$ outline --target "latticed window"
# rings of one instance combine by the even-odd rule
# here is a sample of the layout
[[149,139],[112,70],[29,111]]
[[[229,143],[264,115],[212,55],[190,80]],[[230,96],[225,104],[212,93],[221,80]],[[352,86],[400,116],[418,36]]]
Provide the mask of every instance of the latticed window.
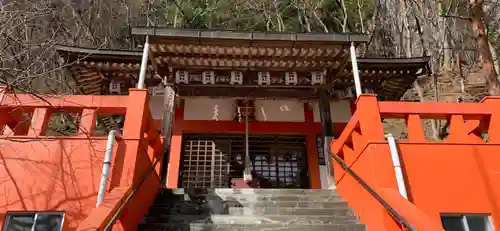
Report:
[[[181,187],[186,188],[205,188],[230,187],[231,178],[242,178],[243,174],[245,154],[245,144],[244,135],[190,134],[186,134],[184,141],[183,154],[182,153]],[[301,136],[249,136],[249,145],[250,165],[255,179],[259,182],[259,186],[265,188],[307,188],[308,186],[305,138]]]
[[3,228],[4,231],[58,231],[62,230],[64,217],[64,213],[52,212],[30,213],[21,212],[23,213],[8,213],[6,221]]
[[447,214],[445,215],[441,215],[441,219],[443,227],[446,231],[493,231],[493,227],[490,218],[490,216],[486,215],[471,215],[453,214],[451,215]]

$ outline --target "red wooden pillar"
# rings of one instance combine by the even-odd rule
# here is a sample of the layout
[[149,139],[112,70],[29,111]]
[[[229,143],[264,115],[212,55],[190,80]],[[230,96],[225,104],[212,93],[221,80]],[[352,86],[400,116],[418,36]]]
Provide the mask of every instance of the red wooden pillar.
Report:
[[306,102],[304,105],[304,109],[305,123],[307,128],[308,128],[306,136],[307,155],[308,167],[310,182],[310,189],[321,189],[321,183],[318,156],[317,144],[315,127],[313,111]]

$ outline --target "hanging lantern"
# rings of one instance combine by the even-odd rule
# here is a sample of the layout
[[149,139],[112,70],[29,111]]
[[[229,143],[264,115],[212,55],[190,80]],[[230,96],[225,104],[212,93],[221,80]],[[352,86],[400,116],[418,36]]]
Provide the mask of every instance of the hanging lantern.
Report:
[[238,71],[231,71],[230,84],[240,84],[240,86],[243,82],[243,76],[242,72]]
[[180,70],[176,72],[176,79],[175,79],[177,84],[182,83],[187,84],[189,83],[189,79],[188,72],[186,71],[182,71]]
[[110,94],[120,94],[121,92],[121,82],[120,82],[116,80],[111,80],[110,84],[109,89]]
[[215,72],[213,71],[203,71],[202,76],[202,83],[205,84],[215,84]]
[[286,72],[285,75],[285,81],[286,85],[296,85],[298,82],[298,77],[296,72]]
[[314,85],[320,84],[320,85],[324,83],[324,77],[323,73],[319,71],[314,71],[316,72],[311,72],[311,84]]
[[258,72],[258,84],[261,85],[270,85],[270,73],[268,72]]

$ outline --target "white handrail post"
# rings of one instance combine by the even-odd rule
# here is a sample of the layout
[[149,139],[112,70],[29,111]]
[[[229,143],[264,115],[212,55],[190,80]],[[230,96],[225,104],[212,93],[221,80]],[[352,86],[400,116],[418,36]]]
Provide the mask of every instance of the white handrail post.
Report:
[[396,141],[394,137],[390,132],[388,135],[387,133],[387,138],[389,145],[392,159],[395,173],[398,186],[398,189],[401,195],[406,199],[408,199],[406,187],[404,178],[404,174],[401,167],[399,154]]
[[111,163],[111,161],[115,139],[116,132],[115,130],[111,130],[108,135],[108,141],[107,139],[106,149],[103,166],[102,171],[101,180],[97,197],[96,207],[98,207],[101,202],[103,201],[105,192],[106,192],[107,183],[107,179],[109,174]]
[[351,61],[352,69],[354,80],[356,93],[356,97],[359,97],[362,93],[361,83],[359,75],[358,64],[357,66],[356,50],[354,42],[351,42],[350,53],[351,57]]
[[147,64],[149,57],[149,36],[146,36],[146,40],[144,46],[142,58],[141,63],[139,78],[137,86],[137,88],[141,89],[145,88],[145,81],[147,69]]

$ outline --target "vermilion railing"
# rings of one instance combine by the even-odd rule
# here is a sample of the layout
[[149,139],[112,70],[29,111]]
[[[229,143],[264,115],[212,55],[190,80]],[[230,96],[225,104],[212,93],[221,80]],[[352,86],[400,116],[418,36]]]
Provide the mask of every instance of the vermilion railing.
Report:
[[[160,167],[158,163],[164,151],[164,145],[158,129],[147,105],[148,99],[147,91],[140,89],[130,89],[130,94],[126,96],[101,96],[79,95],[69,96],[51,95],[13,94],[7,93],[0,86],[0,163],[0,176],[11,181],[0,186],[0,191],[4,192],[5,198],[0,200],[0,205],[7,211],[65,211],[69,214],[80,214],[65,217],[65,229],[74,230],[82,223],[87,227],[104,227],[112,216],[103,216],[102,212],[112,207],[122,207],[124,220],[119,223],[125,227],[133,227],[138,224],[149,207],[148,203],[154,199],[160,184]],[[115,144],[108,183],[108,192],[101,204],[105,205],[94,209],[106,144],[106,136],[99,136],[95,134],[97,116],[101,114],[124,116],[123,129]],[[75,120],[70,121],[76,132],[68,136],[55,135],[47,131],[55,114],[68,113]],[[124,200],[116,200],[113,195],[126,196],[135,190],[141,199],[131,199],[123,206]]]
[[[363,95],[357,102],[357,110],[344,130],[341,135],[336,141],[332,143],[331,151],[342,157],[347,158],[346,161],[351,157],[350,153],[360,153],[365,146],[370,142],[385,142],[384,131],[382,119],[404,119],[408,133],[408,142],[433,142],[425,137],[422,120],[427,119],[447,120],[449,127],[448,136],[440,142],[451,143],[500,143],[500,130],[498,129],[500,124],[500,97],[488,97],[479,103],[443,103],[427,102],[423,103],[417,102],[377,102],[375,95]],[[489,137],[486,140],[482,137]]]
[[[370,166],[372,159],[374,165],[382,163],[386,164],[390,154],[387,148],[382,148],[388,145],[385,138],[383,122],[384,119],[401,119],[405,121],[408,138],[404,140],[399,140],[399,144],[430,144],[434,143],[443,144],[500,144],[500,97],[487,97],[482,102],[478,103],[390,102],[378,102],[375,95],[361,95],[356,104],[356,111],[340,136],[331,143],[330,150],[336,161],[334,165],[335,178],[339,191],[346,193],[346,198],[351,196],[347,194],[368,195],[360,192],[361,188],[371,191],[372,199],[363,198],[365,205],[358,204],[354,206],[355,210],[363,210],[368,202],[376,199],[381,203],[387,201],[383,193],[391,180],[385,174],[391,174],[387,172],[380,173],[383,179],[377,179],[374,169],[390,166]],[[425,119],[447,120],[449,127],[447,136],[442,141],[432,141],[425,136],[423,123]],[[420,219],[411,219],[411,224],[419,230],[423,227],[431,228],[435,230],[442,230],[439,224],[437,225],[432,222],[423,222],[428,218],[409,202],[405,208],[416,212],[410,214],[420,213]],[[383,206],[389,211],[394,209],[395,214],[391,212],[396,217],[402,216],[404,220],[396,219],[401,223],[405,223],[405,217],[408,213],[400,208],[392,208],[390,203]],[[367,219],[373,227],[377,221]],[[364,158],[363,153],[372,152],[368,157]],[[368,213],[363,212],[364,216],[372,216]],[[372,158],[380,158],[385,159],[380,161]],[[358,203],[348,199],[348,202]],[[357,166],[357,171],[352,169]],[[358,164],[362,158],[362,164]],[[361,180],[356,179],[358,175]],[[382,181],[384,186],[380,187]],[[388,201],[399,201],[394,199]]]

